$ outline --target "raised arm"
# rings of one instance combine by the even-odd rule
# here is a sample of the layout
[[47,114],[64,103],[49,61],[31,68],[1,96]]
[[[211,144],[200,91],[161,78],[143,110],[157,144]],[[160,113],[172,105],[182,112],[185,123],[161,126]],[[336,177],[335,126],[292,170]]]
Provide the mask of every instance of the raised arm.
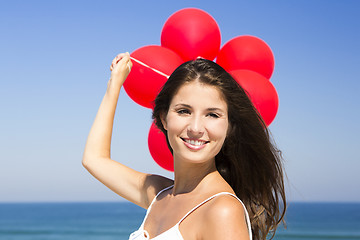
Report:
[[113,123],[120,90],[126,78],[130,72],[132,65],[129,54],[120,54],[114,58],[110,68],[111,72],[111,76],[107,86],[107,90],[104,96],[87,139],[82,162],[84,167],[97,179],[116,193],[128,200],[144,208],[148,207],[151,201],[158,191],[171,184],[171,180],[160,176],[147,174],[136,171],[110,158],[110,152]]

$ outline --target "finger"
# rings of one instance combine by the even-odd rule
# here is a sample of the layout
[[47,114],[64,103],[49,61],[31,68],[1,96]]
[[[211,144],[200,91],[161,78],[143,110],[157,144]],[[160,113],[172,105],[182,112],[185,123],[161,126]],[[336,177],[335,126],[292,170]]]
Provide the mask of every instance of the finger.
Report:
[[117,63],[119,61],[120,57],[121,54],[118,54],[112,61],[111,65],[110,66],[110,71],[112,71],[114,67]]
[[110,67],[111,72],[112,71],[115,65],[115,59],[114,59]]
[[126,53],[120,53],[122,54],[118,54],[115,59],[115,64],[116,64],[122,59],[126,56]]
[[115,65],[121,58],[119,55],[117,55],[114,60]]
[[131,59],[129,55],[129,59],[128,63],[130,66],[131,69],[133,66],[133,61],[132,63]]
[[[110,66],[110,71],[112,71],[117,64],[122,60],[125,58],[126,59],[130,58],[130,57],[129,53],[121,53],[117,55],[113,60],[111,65]],[[132,66],[131,64],[130,69]],[[125,59],[124,61],[126,61]]]
[[118,54],[113,60],[112,63],[112,65],[116,65],[116,64],[119,60],[120,58]]
[[113,60],[111,64],[110,69],[112,71],[114,67],[114,66],[116,63],[118,56],[116,56]]
[[117,63],[118,64],[125,65],[129,62],[130,58],[131,57],[127,54],[124,54],[121,58]]
[[127,63],[127,67],[129,68],[129,71],[131,71],[133,64],[130,58],[129,59]]
[[111,72],[112,71],[114,67],[115,59],[114,59],[111,64],[110,67]]
[[126,58],[127,56],[127,62],[126,63],[130,73],[133,65],[130,57],[130,55],[127,51],[126,56],[127,54]]

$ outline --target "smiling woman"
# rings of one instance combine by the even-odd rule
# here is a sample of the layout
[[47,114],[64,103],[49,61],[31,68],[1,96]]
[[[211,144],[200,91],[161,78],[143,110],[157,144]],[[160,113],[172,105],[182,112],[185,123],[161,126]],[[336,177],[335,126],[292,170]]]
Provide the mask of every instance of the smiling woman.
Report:
[[[181,169],[187,169],[184,175],[189,176],[189,172],[193,172],[192,179],[196,179],[197,175],[202,177],[201,183],[211,175],[201,175],[205,169],[213,169],[220,177],[206,191],[219,187],[218,191],[234,192],[243,201],[250,216],[252,232],[255,239],[265,239],[270,231],[274,234],[277,226],[283,218],[286,207],[282,165],[280,153],[272,143],[266,125],[257,112],[245,92],[225,70],[214,62],[204,59],[198,59],[183,64],[174,71],[155,100],[155,105],[153,116],[157,125],[164,133],[167,139],[170,150],[173,151],[175,168],[175,187],[178,181],[182,183]],[[177,160],[177,154],[182,151],[176,151],[173,142],[174,135],[166,121],[173,114],[176,104],[187,105],[183,108],[186,114],[181,126],[187,126],[187,132],[183,134],[191,140],[200,139],[205,135],[205,140],[216,147],[205,148],[195,154],[190,155],[193,151],[188,151],[191,159],[194,160],[198,157],[209,164],[206,168],[202,164],[186,166],[186,161]],[[181,164],[187,167],[179,166],[178,175],[176,166]],[[225,187],[220,184],[226,182]],[[224,228],[229,230],[229,225]],[[238,239],[235,234],[234,238]]]
[[160,240],[167,239],[253,239],[265,239],[270,230],[275,231],[284,214],[286,205],[283,180],[282,165],[278,150],[271,143],[267,128],[244,91],[228,73],[213,61],[199,59],[187,62],[178,67],[168,79],[155,101],[153,117],[157,126],[165,135],[174,159],[174,180],[159,176],[138,172],[110,159],[110,149],[112,129],[116,106],[120,90],[131,68],[132,64],[128,54],[121,54],[113,60],[111,67],[112,71],[107,90],[89,135],[84,153],[83,164],[95,177],[115,192],[132,202],[148,210],[145,218],[139,229],[130,236],[129,240],[152,239]]
[[214,161],[215,157],[220,150],[226,137],[228,126],[227,105],[222,96],[221,92],[214,87],[201,83],[198,81],[194,81],[185,84],[180,88],[172,100],[167,114],[163,116],[161,122],[167,132],[169,143],[173,150],[174,160],[174,166],[178,165],[185,161],[196,163],[201,163],[201,161]]

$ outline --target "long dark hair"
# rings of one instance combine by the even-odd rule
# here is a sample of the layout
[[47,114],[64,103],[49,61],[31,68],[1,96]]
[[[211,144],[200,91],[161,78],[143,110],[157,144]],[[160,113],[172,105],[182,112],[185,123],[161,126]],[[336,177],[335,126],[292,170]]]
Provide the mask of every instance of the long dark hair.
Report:
[[[228,106],[228,115],[230,130],[222,148],[215,158],[217,170],[233,189],[238,197],[243,201],[250,215],[251,222],[254,239],[265,239],[270,232],[272,238],[275,233],[277,225],[281,222],[284,217],[286,206],[281,153],[275,146],[270,136],[269,130],[259,114],[254,107],[243,88],[220,66],[212,61],[204,59],[196,59],[182,64],[174,71],[165,84],[155,100],[155,107],[153,113],[153,118],[158,128],[164,133],[167,139],[167,132],[162,125],[160,117],[168,112],[170,103],[173,97],[184,83],[191,82],[196,80],[215,87],[220,90]],[[168,142],[169,149],[172,151],[171,147]]]

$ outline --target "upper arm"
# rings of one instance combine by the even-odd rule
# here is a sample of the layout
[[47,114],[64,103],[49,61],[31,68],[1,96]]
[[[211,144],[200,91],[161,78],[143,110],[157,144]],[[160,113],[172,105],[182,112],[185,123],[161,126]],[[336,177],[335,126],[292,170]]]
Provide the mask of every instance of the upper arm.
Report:
[[206,214],[205,220],[205,224],[203,224],[202,233],[202,239],[212,240],[229,239],[235,239],[248,240],[249,238],[248,230],[246,221],[245,217],[245,213],[244,209],[242,205],[238,200],[231,196],[221,196],[213,202]]
[[83,161],[84,167],[96,178],[106,186],[119,195],[132,202],[144,208],[148,207],[151,201],[160,190],[172,184],[172,180],[161,176],[148,174],[139,172],[120,163],[114,160],[106,158],[102,158],[100,159]]

